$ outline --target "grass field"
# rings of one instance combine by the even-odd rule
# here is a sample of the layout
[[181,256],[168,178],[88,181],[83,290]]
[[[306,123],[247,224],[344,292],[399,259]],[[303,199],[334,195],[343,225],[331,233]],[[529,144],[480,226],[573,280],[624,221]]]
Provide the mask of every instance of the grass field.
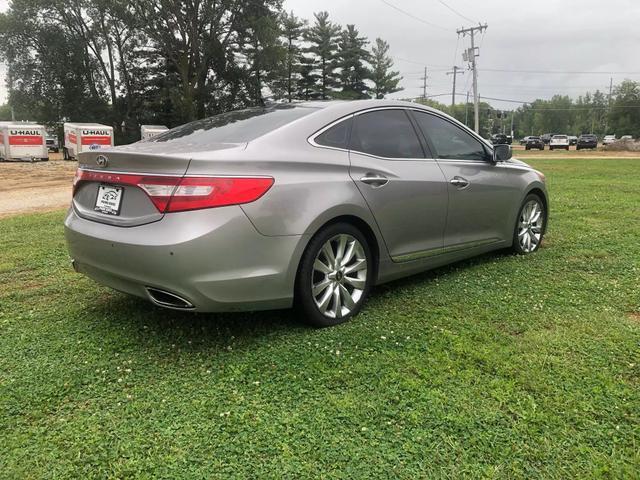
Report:
[[0,220],[0,478],[436,478],[440,477],[539,478],[639,478],[640,463],[640,160],[532,160],[547,175],[552,204],[549,235],[542,251],[526,258],[496,253],[377,288],[362,314],[352,322],[334,329],[314,330],[300,326],[292,312],[215,315],[192,315],[160,310],[149,304],[102,288],[71,271],[63,240],[62,211]]

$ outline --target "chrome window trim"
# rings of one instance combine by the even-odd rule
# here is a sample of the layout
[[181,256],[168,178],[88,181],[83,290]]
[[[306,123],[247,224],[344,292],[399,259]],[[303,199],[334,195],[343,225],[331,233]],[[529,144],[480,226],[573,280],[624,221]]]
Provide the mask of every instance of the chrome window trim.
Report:
[[[313,147],[346,152],[352,152],[378,159],[395,161],[412,160],[429,160],[433,161],[444,160],[457,162],[464,161],[486,164],[486,160],[445,159],[434,158],[438,155],[427,158],[423,157],[404,158],[384,157],[345,148],[325,146],[316,143],[315,139],[327,130],[338,124],[351,118],[375,111],[392,110],[397,110],[414,111],[432,115],[453,125],[458,128],[461,126],[452,123],[450,119],[437,112],[424,108],[403,105],[401,106],[389,106],[373,107],[351,113],[332,122],[319,130],[307,138],[308,143]],[[493,145],[463,124],[461,130],[473,137],[483,145],[489,148],[489,152],[493,152]]]

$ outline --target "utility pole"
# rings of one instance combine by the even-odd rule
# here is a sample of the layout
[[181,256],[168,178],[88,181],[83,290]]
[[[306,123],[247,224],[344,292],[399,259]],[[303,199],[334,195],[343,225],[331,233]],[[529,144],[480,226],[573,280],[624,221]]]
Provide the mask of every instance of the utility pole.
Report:
[[611,107],[612,93],[613,83],[613,79],[614,78],[610,77],[610,84],[608,100],[608,104],[607,111],[605,119],[605,128],[604,135],[608,135],[608,121],[610,114]]
[[452,101],[451,108],[452,106],[452,112],[455,105],[456,89],[456,77],[458,73],[464,74],[464,71],[462,67],[454,66],[453,65],[453,69],[451,72],[447,72],[447,75],[453,75]]
[[468,128],[469,125],[468,120],[468,110],[469,98],[469,94],[468,90],[466,94],[465,111],[465,124]]
[[476,32],[480,33],[484,31],[489,27],[486,23],[484,25],[480,24],[475,27],[457,29],[457,34],[465,36],[469,33],[471,40],[471,48],[467,50],[463,56],[464,60],[470,63],[473,75],[474,110],[474,129],[476,133],[479,133],[479,103],[477,81],[477,70],[476,59],[479,55],[479,50],[475,45],[475,34]]
[[428,77],[427,72],[427,68],[425,65],[424,70],[424,76],[420,79],[423,80],[423,93],[422,97],[425,101],[427,98],[427,81]]

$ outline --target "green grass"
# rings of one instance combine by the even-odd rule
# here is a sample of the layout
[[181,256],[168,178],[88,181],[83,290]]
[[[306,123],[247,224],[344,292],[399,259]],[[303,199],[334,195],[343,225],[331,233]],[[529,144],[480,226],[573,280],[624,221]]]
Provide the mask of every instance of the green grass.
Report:
[[0,477],[5,478],[417,478],[459,477],[520,478],[639,478],[640,452],[640,160],[533,160],[547,175],[552,204],[549,235],[542,251],[526,258],[498,252],[377,288],[359,318],[334,329],[314,330],[300,326],[293,312],[211,315],[190,315],[161,310],[139,300],[110,291],[71,271],[64,244],[61,212],[0,220]]

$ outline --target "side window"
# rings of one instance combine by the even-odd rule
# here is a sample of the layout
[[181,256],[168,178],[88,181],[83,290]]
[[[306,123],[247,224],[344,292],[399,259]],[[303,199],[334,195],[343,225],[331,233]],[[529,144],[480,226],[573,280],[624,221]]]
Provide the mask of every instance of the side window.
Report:
[[362,114],[355,117],[350,146],[351,150],[387,158],[424,158],[424,153],[415,131],[405,111],[399,110],[380,110]]
[[319,145],[330,147],[348,149],[349,136],[351,128],[354,119],[349,118],[333,126],[315,138],[315,142]]
[[487,153],[485,148],[481,142],[460,128],[449,122],[434,115],[414,111],[413,113],[420,128],[426,137],[430,139],[436,151],[438,158],[469,160],[487,160]]

